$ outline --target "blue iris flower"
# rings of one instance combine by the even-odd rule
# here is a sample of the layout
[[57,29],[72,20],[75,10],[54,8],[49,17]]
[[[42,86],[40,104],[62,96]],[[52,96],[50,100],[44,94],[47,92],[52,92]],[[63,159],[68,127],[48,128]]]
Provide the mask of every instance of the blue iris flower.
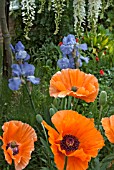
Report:
[[89,62],[89,58],[88,57],[84,57],[80,54],[79,50],[81,50],[86,51],[87,49],[87,45],[86,43],[82,44],[77,43],[76,40],[75,36],[71,34],[67,35],[69,36],[63,38],[63,43],[60,47],[61,53],[62,51],[63,58],[59,59],[57,63],[58,67],[61,69],[71,68],[74,69],[76,64],[75,63],[75,57],[77,57],[77,62],[79,63],[79,67],[83,66],[82,65],[82,60],[86,62],[87,63]]
[[67,54],[66,55],[71,53],[73,51],[74,47],[75,43],[76,45],[76,40],[74,35],[70,34],[68,36],[63,38],[63,43],[60,47],[61,50],[63,54]]
[[9,80],[9,84],[8,85],[11,90],[18,90],[22,82],[20,78],[21,77],[14,77],[10,79]]
[[18,41],[18,43],[16,43],[15,48],[11,45],[13,44],[10,44],[10,47],[12,51],[15,55],[15,59],[18,61],[21,60],[26,61],[30,59],[30,55],[26,53],[28,52],[25,51],[25,49],[24,45],[20,42],[22,41]]
[[64,69],[68,68],[69,64],[69,59],[66,57],[64,57],[60,59],[57,61],[57,64],[60,69]]
[[70,53],[68,56],[68,59],[67,56],[64,55],[63,58],[59,59],[57,62],[58,67],[61,69],[71,68],[74,69],[75,68],[74,59]]
[[9,79],[9,83],[8,85],[11,90],[18,90],[20,86],[23,81],[23,78],[26,78],[26,80],[31,82],[31,83],[35,84],[35,85],[40,83],[40,79],[35,77],[34,75],[35,67],[31,64],[29,64],[26,62],[22,64],[12,64],[12,74],[13,78]]

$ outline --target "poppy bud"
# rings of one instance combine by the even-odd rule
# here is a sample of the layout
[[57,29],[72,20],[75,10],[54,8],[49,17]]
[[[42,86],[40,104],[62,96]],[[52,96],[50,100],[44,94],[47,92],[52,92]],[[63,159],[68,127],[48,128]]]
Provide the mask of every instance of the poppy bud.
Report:
[[99,98],[99,103],[101,107],[102,104],[102,106],[106,104],[107,100],[107,95],[106,91],[101,91]]
[[36,117],[37,122],[40,124],[43,120],[42,116],[39,114],[37,114]]
[[50,115],[51,117],[57,112],[52,108],[49,109]]

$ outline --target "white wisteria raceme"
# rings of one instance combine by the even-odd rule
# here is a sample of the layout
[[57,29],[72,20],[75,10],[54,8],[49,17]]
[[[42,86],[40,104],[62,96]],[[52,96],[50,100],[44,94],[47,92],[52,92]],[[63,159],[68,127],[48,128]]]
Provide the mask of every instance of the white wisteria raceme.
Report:
[[[59,30],[59,23],[60,25],[62,15],[64,10],[67,5],[68,7],[69,1],[70,0],[67,0],[67,3],[66,0],[48,0],[48,9],[50,12],[51,8],[54,12],[55,14],[55,18],[54,22],[55,20],[56,29],[54,33],[55,34],[57,34]],[[41,2],[40,9],[39,8],[38,13],[40,13],[44,10],[44,6],[46,2],[46,0],[38,0]]]
[[80,28],[82,32],[84,30],[82,24],[84,25],[85,23],[86,10],[85,9],[86,3],[85,5],[85,0],[75,0],[73,1],[74,15],[74,28],[75,32],[80,31]]
[[66,3],[65,5],[66,0],[51,0],[52,4],[52,8],[55,14],[55,19],[56,29],[54,33],[55,34],[57,34],[59,30],[59,24],[61,20],[62,14],[66,5]]
[[88,0],[88,16],[87,14],[88,22],[88,27],[91,27],[92,24],[94,28],[95,26],[96,28],[96,24],[98,20],[98,17],[100,13],[102,6],[102,1],[100,0]]
[[23,23],[25,24],[24,33],[25,31],[25,36],[28,40],[29,39],[28,34],[30,30],[32,25],[34,24],[32,22],[35,18],[35,11],[36,5],[35,4],[35,0],[22,0],[21,3],[21,7],[22,13]]

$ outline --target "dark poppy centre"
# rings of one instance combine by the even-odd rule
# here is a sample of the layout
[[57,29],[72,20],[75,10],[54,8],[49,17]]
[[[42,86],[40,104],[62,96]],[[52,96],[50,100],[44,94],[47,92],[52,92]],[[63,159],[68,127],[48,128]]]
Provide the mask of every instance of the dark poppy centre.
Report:
[[60,142],[60,146],[62,150],[68,151],[68,152],[77,150],[79,146],[79,142],[77,138],[75,136],[71,135],[66,135],[62,138],[64,139]]
[[10,147],[12,149],[13,153],[13,155],[15,155],[19,153],[19,149],[18,146],[15,141],[12,142],[7,144],[6,149],[6,150]]
[[75,92],[79,89],[75,86],[72,86],[71,89],[71,91]]

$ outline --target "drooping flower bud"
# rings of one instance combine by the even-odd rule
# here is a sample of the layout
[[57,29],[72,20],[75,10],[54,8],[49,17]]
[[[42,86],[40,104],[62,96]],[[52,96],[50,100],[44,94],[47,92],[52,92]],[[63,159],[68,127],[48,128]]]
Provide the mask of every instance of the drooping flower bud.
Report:
[[57,112],[52,108],[49,109],[50,115],[51,117]]
[[36,117],[37,122],[40,124],[43,120],[42,116],[39,114],[37,114]]

